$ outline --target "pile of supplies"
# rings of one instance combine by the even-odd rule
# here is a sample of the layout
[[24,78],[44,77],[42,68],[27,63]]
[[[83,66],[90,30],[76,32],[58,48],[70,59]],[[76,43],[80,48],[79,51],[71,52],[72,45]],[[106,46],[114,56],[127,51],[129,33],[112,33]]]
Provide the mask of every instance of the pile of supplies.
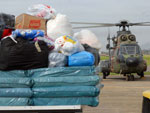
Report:
[[83,105],[96,106],[100,103],[98,97],[103,86],[101,83],[101,78],[97,75],[96,71],[96,66],[98,66],[100,59],[99,51],[101,47],[101,45],[98,39],[95,34],[88,30],[82,30],[78,33],[74,33],[70,22],[66,15],[61,14],[57,14],[55,9],[47,5],[40,4],[36,4],[28,8],[27,13],[22,14],[16,17],[10,14],[0,13],[0,106],[37,106],[60,105]]

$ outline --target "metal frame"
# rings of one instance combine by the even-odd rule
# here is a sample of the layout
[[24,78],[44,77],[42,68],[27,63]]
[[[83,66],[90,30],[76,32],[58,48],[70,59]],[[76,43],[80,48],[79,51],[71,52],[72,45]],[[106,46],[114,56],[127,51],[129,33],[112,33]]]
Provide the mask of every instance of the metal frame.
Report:
[[73,106],[0,106],[0,113],[34,113],[32,112],[37,113],[61,113],[59,112],[64,113],[82,113],[82,109],[80,105],[77,105]]

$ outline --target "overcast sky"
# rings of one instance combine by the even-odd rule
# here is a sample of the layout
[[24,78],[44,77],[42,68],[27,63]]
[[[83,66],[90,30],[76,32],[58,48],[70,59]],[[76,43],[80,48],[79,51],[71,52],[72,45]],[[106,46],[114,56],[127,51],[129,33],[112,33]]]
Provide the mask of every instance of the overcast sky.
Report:
[[[120,21],[121,20],[127,20],[130,22],[142,22],[149,21],[150,23],[150,0],[0,0],[0,12],[2,12],[16,15],[27,12],[27,8],[32,5],[40,3],[49,5],[56,9],[57,12],[60,13],[67,15],[71,22],[72,21],[90,22],[111,23],[116,23]],[[137,37],[137,39],[140,45],[142,45],[148,43],[150,44],[150,27],[131,27],[130,29]],[[103,45],[103,47],[105,47],[107,35],[108,33],[108,28],[95,28],[93,29],[89,29],[91,30],[98,36],[100,40]],[[119,29],[114,27],[110,29],[111,36],[112,36],[116,35],[116,31]]]

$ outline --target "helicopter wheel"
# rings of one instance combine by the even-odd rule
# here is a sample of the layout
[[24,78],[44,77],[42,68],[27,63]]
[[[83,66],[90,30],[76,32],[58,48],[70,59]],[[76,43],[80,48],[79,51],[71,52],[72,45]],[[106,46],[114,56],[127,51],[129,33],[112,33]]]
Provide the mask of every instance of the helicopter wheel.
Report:
[[134,81],[134,75],[126,75],[126,80],[129,81]]
[[107,76],[105,71],[104,73],[103,71],[103,79],[106,79],[106,75]]
[[126,81],[130,81],[130,75],[126,75]]
[[106,79],[106,75],[107,76],[111,73],[109,72],[103,72],[103,79]]
[[134,75],[130,75],[130,81],[134,81]]
[[144,77],[144,72],[141,72],[140,75],[141,78]]

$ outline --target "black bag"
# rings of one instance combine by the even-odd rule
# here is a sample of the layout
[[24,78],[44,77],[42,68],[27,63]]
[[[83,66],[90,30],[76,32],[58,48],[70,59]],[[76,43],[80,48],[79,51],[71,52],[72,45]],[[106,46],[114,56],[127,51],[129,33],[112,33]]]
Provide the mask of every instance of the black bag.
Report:
[[24,70],[37,68],[48,67],[48,54],[49,52],[48,47],[46,43],[42,41],[35,42],[31,42],[27,40],[21,39],[23,38],[17,38],[16,40],[12,39],[14,38],[8,37],[7,38],[2,40],[1,42],[0,49],[0,70]]
[[85,49],[85,51],[87,51],[93,54],[95,58],[95,62],[94,65],[97,66],[99,64],[100,60],[100,56],[98,50],[89,46],[88,44],[83,44],[83,45]]
[[14,29],[15,23],[15,16],[13,15],[2,13],[0,13],[0,39],[1,39],[4,29]]

